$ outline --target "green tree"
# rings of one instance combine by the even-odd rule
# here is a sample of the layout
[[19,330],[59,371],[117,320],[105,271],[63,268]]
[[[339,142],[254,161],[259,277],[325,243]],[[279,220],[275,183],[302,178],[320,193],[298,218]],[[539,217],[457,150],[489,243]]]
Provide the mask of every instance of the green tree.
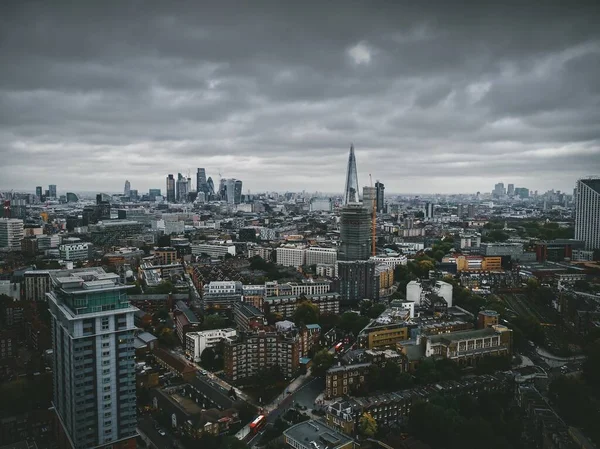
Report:
[[355,336],[357,336],[363,328],[369,324],[370,320],[368,317],[361,316],[356,313],[352,312],[345,312],[340,319],[339,328],[346,332],[351,333]]
[[200,357],[201,366],[202,366],[207,369],[212,370],[214,369],[216,359],[216,355],[213,349],[211,348],[205,348]]
[[369,308],[367,312],[368,317],[375,319],[385,311],[386,307],[384,304],[378,303]]
[[364,437],[373,438],[376,434],[378,429],[376,420],[372,416],[372,415],[367,412],[362,414],[359,420],[359,433]]
[[584,377],[589,385],[596,387],[600,387],[600,340],[597,340],[591,344],[587,346],[585,351],[587,358],[583,365],[583,371]]
[[202,325],[202,330],[208,330],[224,328],[226,326],[227,320],[219,314],[215,313],[216,314],[210,314],[205,316]]
[[312,360],[312,364],[311,371],[313,376],[317,377],[321,377],[325,376],[326,371],[332,366],[334,362],[334,358],[333,354],[329,353],[327,349],[323,349],[316,353]]
[[319,322],[319,307],[310,301],[306,300],[300,302],[295,310],[293,315],[293,319],[294,323],[298,325],[305,324],[315,324]]

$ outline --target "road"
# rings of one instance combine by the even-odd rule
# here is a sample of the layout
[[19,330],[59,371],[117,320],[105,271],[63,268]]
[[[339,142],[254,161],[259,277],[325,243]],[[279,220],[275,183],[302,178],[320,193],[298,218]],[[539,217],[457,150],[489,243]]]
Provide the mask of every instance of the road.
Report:
[[[267,416],[267,426],[271,425],[289,409],[298,405],[307,409],[303,411],[310,416],[311,409],[313,409],[315,401],[319,395],[324,391],[324,378],[312,378],[288,395],[271,410]],[[260,443],[263,431],[250,440],[248,444],[251,448]]]
[[168,433],[164,436],[161,436],[155,426],[157,425],[156,421],[149,416],[139,416],[137,429],[141,436],[145,436],[144,440],[149,439],[152,445],[157,449],[169,449],[178,448],[176,438]]

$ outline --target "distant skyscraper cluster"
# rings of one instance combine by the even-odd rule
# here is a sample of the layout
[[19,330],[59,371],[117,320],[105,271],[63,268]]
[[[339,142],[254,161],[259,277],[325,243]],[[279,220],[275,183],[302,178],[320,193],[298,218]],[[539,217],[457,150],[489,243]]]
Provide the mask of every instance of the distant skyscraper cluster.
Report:
[[524,187],[517,187],[513,184],[508,184],[507,189],[502,181],[499,183],[495,184],[494,188],[492,192],[492,196],[497,199],[506,197],[507,196],[512,198],[517,197],[523,199],[529,197],[529,189]]
[[232,204],[238,204],[242,202],[242,181],[234,178],[229,179],[221,178],[219,188],[216,192],[214,182],[211,177],[207,177],[205,168],[197,168],[196,177],[196,190],[194,191],[192,187],[192,179],[184,176],[179,172],[176,179],[173,174],[169,174],[166,179],[166,198],[168,202],[178,202],[182,203],[191,201],[204,202],[215,200],[220,200]]

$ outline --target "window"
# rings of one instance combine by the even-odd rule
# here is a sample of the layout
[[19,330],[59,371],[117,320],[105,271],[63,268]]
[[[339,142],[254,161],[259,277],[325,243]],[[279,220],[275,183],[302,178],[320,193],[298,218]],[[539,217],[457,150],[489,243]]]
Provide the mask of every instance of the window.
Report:
[[106,356],[105,357],[110,355],[110,351],[103,351],[102,354],[102,356]]
[[106,343],[102,343],[102,347],[105,348],[106,348],[110,347],[110,343],[108,342],[104,342]]
[[109,330],[109,318],[102,318],[102,322],[101,320],[102,326],[102,330]]

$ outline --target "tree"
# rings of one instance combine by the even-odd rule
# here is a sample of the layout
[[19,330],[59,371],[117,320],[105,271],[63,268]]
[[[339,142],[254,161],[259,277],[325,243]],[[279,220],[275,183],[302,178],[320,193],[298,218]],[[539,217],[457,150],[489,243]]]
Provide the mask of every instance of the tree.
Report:
[[352,312],[345,312],[340,319],[339,328],[348,333],[351,333],[355,336],[357,336],[363,328],[369,324],[370,320],[368,317],[361,316],[356,313]]
[[311,371],[313,376],[317,377],[321,377],[325,375],[326,371],[333,365],[334,361],[334,356],[327,349],[323,349],[318,352],[313,356]]
[[359,420],[359,433],[364,437],[372,438],[376,435],[377,431],[377,424],[376,420],[372,416],[372,415],[367,412],[362,414]]
[[375,319],[385,311],[386,307],[384,304],[378,303],[369,308],[367,312],[368,317]]
[[306,324],[315,324],[319,322],[319,307],[310,301],[301,301],[294,312],[293,316],[293,320],[297,325]]
[[589,385],[596,387],[600,387],[600,340],[596,340],[595,342],[587,346],[585,351],[587,358],[583,365],[583,373],[586,380]]
[[210,370],[214,369],[215,362],[216,358],[216,354],[212,348],[205,348],[203,352],[201,353],[200,360],[202,366]]
[[215,314],[211,314],[204,317],[204,320],[202,324],[202,330],[208,330],[224,328],[226,324],[226,319],[216,312]]
[[169,235],[162,235],[158,238],[157,243],[158,247],[169,247],[171,239]]

